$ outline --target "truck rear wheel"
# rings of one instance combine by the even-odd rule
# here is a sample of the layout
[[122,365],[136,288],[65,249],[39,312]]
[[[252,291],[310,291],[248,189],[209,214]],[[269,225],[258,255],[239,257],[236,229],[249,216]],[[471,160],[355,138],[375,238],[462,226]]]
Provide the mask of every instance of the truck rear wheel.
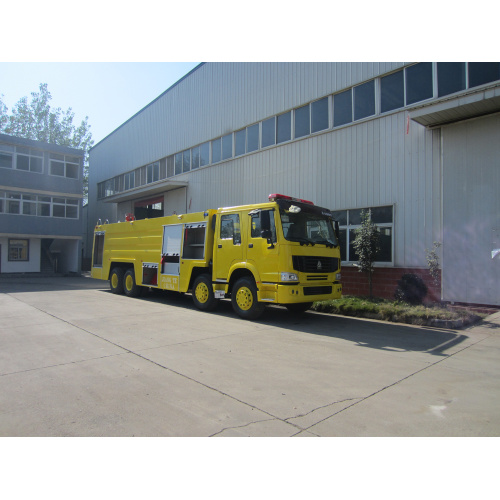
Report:
[[122,294],[124,291],[124,271],[121,267],[116,267],[112,269],[110,276],[110,289],[112,293],[117,294]]
[[257,289],[255,283],[251,278],[244,277],[237,280],[232,290],[231,297],[232,306],[235,312],[241,317],[245,319],[254,320],[260,317],[264,310],[265,304],[258,302],[257,297]]
[[212,284],[210,276],[206,274],[202,274],[196,278],[193,284],[192,291],[192,295],[193,301],[196,307],[201,310],[206,311],[210,311],[214,309],[218,304],[218,300],[214,296]]
[[123,281],[123,285],[124,293],[129,297],[138,297],[141,293],[141,287],[136,284],[135,278],[135,274],[133,269],[128,269],[125,273]]

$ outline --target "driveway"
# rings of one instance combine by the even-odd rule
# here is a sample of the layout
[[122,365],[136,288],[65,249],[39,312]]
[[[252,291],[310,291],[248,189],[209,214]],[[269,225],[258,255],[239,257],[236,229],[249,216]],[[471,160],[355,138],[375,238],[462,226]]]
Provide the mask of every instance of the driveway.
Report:
[[476,327],[460,331],[392,324],[310,312],[301,317],[291,317],[284,308],[270,307],[258,322],[243,321],[234,315],[229,302],[223,302],[215,313],[204,313],[194,308],[190,295],[179,296],[159,293],[136,299],[110,294],[107,283],[83,277],[53,278],[25,277],[0,279],[0,436],[499,436],[500,428],[500,312]]

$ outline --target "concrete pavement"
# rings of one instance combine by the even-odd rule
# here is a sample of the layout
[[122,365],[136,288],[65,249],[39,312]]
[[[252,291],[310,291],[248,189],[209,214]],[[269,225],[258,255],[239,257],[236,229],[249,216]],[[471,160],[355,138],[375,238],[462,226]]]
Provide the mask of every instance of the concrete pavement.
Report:
[[311,313],[299,318],[290,316],[284,308],[270,308],[258,322],[247,322],[236,317],[227,301],[213,314],[195,310],[189,295],[152,294],[135,300],[109,293],[107,283],[82,277],[58,278],[0,278],[0,436],[492,436],[500,435],[500,312],[478,326],[462,331],[418,327]]

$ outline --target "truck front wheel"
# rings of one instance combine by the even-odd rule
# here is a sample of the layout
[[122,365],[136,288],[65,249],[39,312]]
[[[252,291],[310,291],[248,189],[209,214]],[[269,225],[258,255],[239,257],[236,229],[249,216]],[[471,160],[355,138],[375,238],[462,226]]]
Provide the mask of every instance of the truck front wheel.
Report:
[[201,310],[206,311],[210,311],[214,309],[218,304],[218,300],[214,297],[213,288],[210,276],[206,274],[202,274],[196,278],[193,284],[192,291],[192,295],[193,301],[196,307]]
[[136,284],[134,269],[128,269],[125,273],[123,281],[123,286],[125,294],[129,297],[138,297],[141,293],[141,287]]
[[232,290],[231,297],[232,306],[235,312],[241,317],[245,319],[254,320],[260,317],[265,308],[265,304],[258,302],[257,297],[257,289],[253,279],[244,277],[237,280]]

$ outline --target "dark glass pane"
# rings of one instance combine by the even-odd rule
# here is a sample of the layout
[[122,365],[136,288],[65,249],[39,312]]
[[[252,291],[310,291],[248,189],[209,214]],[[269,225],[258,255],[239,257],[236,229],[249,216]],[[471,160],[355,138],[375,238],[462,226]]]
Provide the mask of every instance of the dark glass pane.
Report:
[[339,211],[332,211],[332,216],[334,220],[338,221],[340,226],[347,225],[347,210],[343,210]]
[[0,168],[12,168],[12,155],[3,153],[0,153]]
[[53,205],[53,217],[65,217],[65,207],[62,205]]
[[376,258],[376,262],[392,262],[392,228],[379,228],[380,234],[380,241],[379,239],[380,246],[380,250]]
[[200,147],[198,146],[191,149],[191,160],[192,166],[191,164],[191,169],[195,169],[199,168],[200,164]]
[[212,163],[216,163],[221,161],[221,138],[212,141]]
[[361,223],[361,213],[362,209],[356,209],[354,210],[349,210],[349,225],[360,225]]
[[247,152],[256,151],[259,147],[259,124],[256,124],[249,127],[247,127]]
[[432,67],[432,63],[428,62],[424,62],[406,68],[406,103],[407,105],[427,99],[432,98],[433,96]]
[[381,78],[381,113],[399,108],[404,106],[404,75],[402,70]]
[[465,69],[465,63],[461,62],[443,62],[437,63],[438,95],[439,97],[451,94],[457,92],[466,88]]
[[323,99],[316,101],[311,104],[312,112],[312,122],[311,131],[312,133],[317,132],[321,130],[327,129],[329,125],[328,104],[328,97],[323,98]]
[[358,261],[359,257],[354,248],[353,242],[354,242],[356,234],[354,229],[350,229],[349,232],[349,261],[354,262]]
[[471,63],[470,61],[468,66],[469,70],[469,88],[474,87],[500,79],[500,62],[477,62]]
[[349,90],[342,92],[338,94],[334,95],[334,126],[339,126],[348,123],[352,122],[352,93],[350,88]]
[[31,159],[31,163],[30,167],[32,172],[42,173],[43,167],[43,159],[39,157],[32,157]]
[[291,112],[288,112],[281,115],[277,116],[277,143],[280,143],[291,140]]
[[339,240],[341,257],[341,261],[346,261],[347,259],[347,253],[346,255],[347,248],[346,244],[347,230],[345,229],[340,229],[339,234]]
[[190,159],[191,161],[190,154],[190,150],[185,150],[183,153],[183,172],[188,172],[190,169]]
[[354,87],[354,119],[358,120],[375,114],[375,87],[374,80],[372,80],[356,87]]
[[66,177],[76,179],[78,179],[78,165],[70,164],[66,164]]
[[56,161],[51,161],[51,165],[50,167],[52,176],[53,175],[64,176],[64,163],[63,163]]
[[209,164],[210,161],[209,156],[210,147],[208,142],[203,144],[200,147],[200,166],[204,166]]
[[227,136],[222,137],[222,159],[224,160],[232,157],[232,134],[225,135]]
[[372,221],[377,224],[386,223],[392,223],[393,221],[392,206],[386,206],[384,207],[377,207],[371,208]]
[[235,156],[239,156],[245,154],[246,150],[245,144],[246,140],[246,129],[242,129],[242,130],[235,132]]
[[17,157],[17,169],[19,170],[23,170],[28,171],[29,169],[29,157],[27,156],[23,156],[18,154]]
[[49,217],[50,215],[50,206],[49,204],[41,203],[39,204],[39,208],[38,215],[40,216],[44,216]]
[[175,174],[178,175],[178,174],[182,173],[182,153],[177,153],[175,156]]
[[26,215],[36,215],[36,210],[37,206],[36,203],[27,202],[23,202],[23,214]]
[[66,209],[66,218],[77,218],[78,216],[78,207],[74,206],[67,206]]
[[262,148],[272,145],[276,144],[275,116],[262,122]]
[[310,131],[310,117],[309,104],[296,109],[295,112],[295,138],[302,137],[306,135],[309,135]]

